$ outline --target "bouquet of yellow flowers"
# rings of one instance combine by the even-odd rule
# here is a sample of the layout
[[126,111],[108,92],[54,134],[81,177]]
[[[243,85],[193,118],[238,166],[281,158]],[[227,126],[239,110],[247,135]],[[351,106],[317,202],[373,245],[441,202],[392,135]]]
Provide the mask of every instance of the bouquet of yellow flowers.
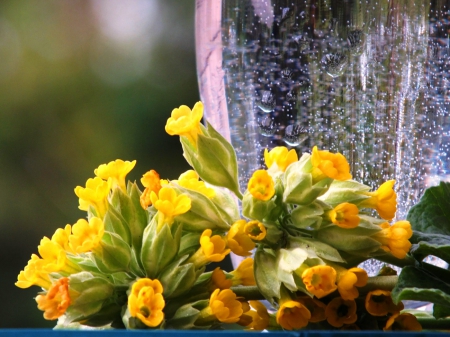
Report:
[[[236,157],[233,147],[209,124],[202,125],[203,105],[199,102],[191,109],[185,105],[174,110],[166,125],[167,134],[180,136],[185,158],[192,168],[174,180],[164,180],[152,169],[141,177],[142,188],[125,178],[137,162],[117,160],[94,169],[95,177],[75,189],[80,209],[87,212],[87,217],[57,230],[51,238],[44,237],[38,247],[39,255],[33,254],[26,267],[20,272],[16,285],[21,288],[37,286],[43,289],[36,298],[37,306],[48,320],[58,319],[58,327],[89,327],[143,329],[243,329],[247,330],[348,329],[420,330],[424,324],[446,326],[450,310],[450,271],[422,262],[429,254],[450,261],[450,222],[442,203],[448,203],[449,185],[443,183],[427,192],[419,204],[412,208],[407,220],[391,223],[396,211],[395,180],[386,181],[374,192],[367,186],[352,179],[346,157],[315,148],[299,157],[294,149],[279,146],[264,152],[265,168],[254,171],[243,194],[239,188]],[[392,268],[383,268],[378,276],[371,277],[357,265],[371,258],[404,267],[399,277]],[[206,265],[222,261],[230,252],[244,258],[234,271],[225,271],[217,267],[206,273]],[[401,300],[433,301],[433,314],[405,311]]]

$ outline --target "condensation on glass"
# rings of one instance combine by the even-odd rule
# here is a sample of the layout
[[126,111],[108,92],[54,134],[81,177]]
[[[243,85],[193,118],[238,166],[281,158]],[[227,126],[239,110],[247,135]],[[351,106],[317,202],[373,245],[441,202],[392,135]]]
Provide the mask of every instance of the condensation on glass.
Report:
[[397,218],[404,218],[409,207],[417,201],[425,188],[450,178],[450,60],[449,41],[450,23],[449,0],[439,0],[428,2],[422,0],[386,1],[319,0],[287,1],[238,0],[206,1],[197,0],[196,24],[197,62],[201,99],[205,102],[205,118],[230,139],[237,152],[242,187],[244,191],[250,173],[263,166],[262,149],[282,145],[297,149],[299,154],[310,151],[313,146],[344,154],[349,160],[354,179],[366,183],[375,188],[388,179],[396,179],[399,207]]

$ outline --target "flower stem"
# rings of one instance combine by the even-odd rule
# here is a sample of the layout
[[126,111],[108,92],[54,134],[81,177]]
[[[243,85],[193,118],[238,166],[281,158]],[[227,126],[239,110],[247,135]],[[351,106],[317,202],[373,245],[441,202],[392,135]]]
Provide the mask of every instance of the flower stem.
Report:
[[398,276],[392,275],[394,276],[381,276],[369,277],[369,278],[366,285],[360,288],[358,288],[360,293],[360,294],[364,294],[370,292],[368,291],[377,290],[387,290],[391,291],[395,286],[397,284]]
[[236,287],[231,287],[231,290],[239,297],[243,297],[247,300],[262,300],[266,299],[264,297],[259,290],[257,286],[238,286]]
[[417,318],[418,321],[421,325],[424,330],[449,330],[450,328],[450,319],[440,319],[438,320],[434,318]]

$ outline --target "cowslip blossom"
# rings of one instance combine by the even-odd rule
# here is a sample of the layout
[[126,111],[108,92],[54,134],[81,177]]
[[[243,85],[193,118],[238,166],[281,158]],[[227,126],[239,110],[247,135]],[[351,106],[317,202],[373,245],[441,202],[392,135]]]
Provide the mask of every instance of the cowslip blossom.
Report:
[[320,322],[325,320],[326,318],[325,313],[326,305],[322,302],[316,299],[309,297],[305,296],[303,297],[297,298],[297,301],[304,305],[309,311],[311,314],[311,318],[310,316],[309,322],[314,323]]
[[234,254],[241,256],[251,256],[251,251],[255,248],[255,244],[251,238],[247,235],[245,231],[245,227],[247,223],[245,220],[242,219],[235,222],[230,228],[227,234],[227,242],[228,246]]
[[271,199],[275,193],[274,182],[272,178],[266,170],[256,170],[253,174],[248,183],[248,190],[254,198],[263,201],[267,201]]
[[72,250],[77,253],[83,253],[95,250],[99,246],[103,236],[104,232],[104,224],[101,219],[96,217],[89,218],[89,222],[84,219],[79,219],[72,227],[72,233],[69,237],[69,245]]
[[43,315],[45,319],[50,320],[54,320],[58,318],[64,314],[71,303],[71,299],[69,293],[69,279],[66,277],[61,278],[53,284],[46,294],[42,294],[38,295],[35,299],[40,310],[44,311]]
[[203,116],[203,102],[197,102],[194,106],[192,110],[186,105],[182,105],[178,108],[173,109],[171,116],[167,121],[165,128],[166,132],[170,135],[177,135],[182,136],[187,138],[192,145],[196,148],[197,144],[198,135],[202,133],[200,126],[200,122]]
[[267,231],[264,225],[260,222],[256,220],[252,220],[245,224],[244,231],[245,234],[249,236],[252,240],[259,241],[263,240],[266,237]]
[[352,300],[356,299],[359,295],[358,287],[362,287],[366,285],[368,280],[367,272],[363,269],[354,267],[347,270],[343,270],[338,273],[337,284],[337,288],[341,297],[345,300]]
[[240,318],[243,313],[242,304],[237,298],[236,294],[232,290],[228,289],[221,290],[217,288],[211,295],[209,302],[209,312],[217,318],[220,322],[227,323],[234,323],[238,322]]
[[212,273],[211,276],[211,283],[209,288],[212,292],[216,289],[229,289],[232,285],[232,280],[227,278],[224,272],[220,267],[216,267]]
[[397,197],[396,193],[393,188],[396,180],[390,180],[383,183],[376,191],[372,192],[365,192],[364,194],[370,197],[362,201],[359,205],[361,207],[371,208],[376,210],[380,216],[382,218],[386,220],[392,220],[395,216],[397,205]]
[[241,285],[248,286],[257,285],[254,276],[254,263],[253,258],[249,257],[241,261],[237,268],[229,274],[233,275],[232,282],[233,286]]
[[174,182],[185,188],[193,190],[198,192],[210,198],[214,197],[216,193],[214,189],[206,186],[205,182],[199,180],[199,176],[195,170],[189,170],[184,173],[180,175],[178,180]]
[[200,247],[189,259],[186,263],[192,263],[198,268],[203,266],[211,262],[220,262],[229,254],[231,250],[227,247],[227,243],[225,238],[219,235],[212,235],[212,229],[205,229],[200,238]]
[[151,193],[152,191],[156,193],[158,193],[161,188],[162,188],[159,174],[154,170],[150,170],[143,175],[141,179],[141,183],[145,188],[140,197],[140,203],[143,208],[146,209],[152,204],[151,197]]
[[391,226],[386,222],[381,224],[380,226],[382,229],[381,231],[371,236],[382,244],[381,248],[387,252],[389,252],[396,257],[400,259],[403,259],[409,251],[412,245],[409,240],[413,234],[410,223],[407,221],[399,221]]
[[151,193],[151,201],[154,206],[158,211],[158,229],[160,229],[164,223],[171,225],[174,221],[174,217],[178,215],[183,214],[190,210],[191,206],[191,199],[187,196],[182,194],[178,195],[176,191],[172,188],[168,187],[162,187],[157,195],[153,190]]
[[73,253],[72,249],[70,247],[69,242],[69,238],[72,232],[72,230],[71,225],[67,224],[64,228],[58,228],[53,235],[51,239],[54,242],[63,248],[65,251]]
[[50,289],[51,283],[49,276],[49,272],[44,269],[45,261],[35,254],[31,254],[31,258],[28,262],[27,266],[19,273],[17,282],[14,284],[18,287],[23,289],[28,288],[34,285],[38,286],[44,289]]
[[307,290],[318,298],[321,298],[329,294],[337,289],[336,280],[336,270],[330,266],[326,265],[318,265],[304,270],[301,277],[305,285]]
[[283,328],[287,330],[301,329],[307,325],[311,316],[310,312],[301,302],[291,300],[287,300],[282,302],[276,314],[276,320],[279,325]]
[[102,217],[104,216],[108,208],[108,197],[111,187],[112,180],[110,179],[105,181],[99,177],[89,178],[86,182],[86,187],[78,186],[74,190],[79,199],[79,209],[87,211],[91,205],[96,210],[97,216]]
[[328,323],[334,327],[340,328],[345,324],[352,324],[356,322],[357,318],[356,310],[357,308],[355,300],[345,300],[340,297],[336,297],[329,302],[325,310],[325,314],[327,318]]
[[316,172],[315,173],[313,169],[313,180],[320,180],[321,175],[337,180],[347,180],[352,178],[352,175],[350,173],[350,167],[346,158],[342,154],[338,153],[334,154],[327,151],[322,151],[318,150],[317,146],[314,146],[312,151],[311,160],[312,165]]
[[371,315],[376,316],[384,316],[390,313],[396,313],[400,312],[403,308],[402,302],[399,302],[397,305],[393,303],[390,291],[384,290],[375,290],[370,292],[366,295],[365,302],[365,308]]
[[385,331],[422,331],[422,327],[415,316],[409,313],[395,313],[388,319],[384,328],[382,329]]
[[280,146],[274,148],[268,152],[267,147],[264,151],[264,157],[265,163],[269,170],[274,170],[278,171],[285,172],[287,167],[294,162],[298,161],[298,157],[297,153],[294,149],[288,150],[286,147]]
[[42,269],[48,272],[65,271],[72,271],[70,267],[69,268],[70,263],[67,259],[65,250],[57,243],[53,241],[46,237],[44,237],[40,242],[38,249],[39,254],[43,260],[42,265]]
[[134,167],[136,163],[136,159],[131,162],[118,159],[107,164],[102,164],[94,170],[95,175],[103,180],[107,180],[111,177],[113,186],[117,186],[121,188],[125,193],[126,189],[126,184],[125,180],[126,176]]
[[340,204],[336,206],[333,210],[329,211],[328,215],[332,223],[342,228],[348,228],[348,229],[357,227],[360,221],[358,214],[359,210],[357,206],[353,204],[345,202]]
[[249,301],[249,303],[252,309],[255,309],[246,312],[247,315],[251,316],[252,320],[252,322],[248,325],[246,327],[251,330],[261,331],[265,329],[269,326],[270,317],[266,307],[260,302],[255,300],[256,301]]
[[133,284],[128,300],[128,308],[131,316],[138,318],[141,322],[150,327],[156,327],[164,320],[164,314],[163,310],[165,306],[165,301],[162,294],[163,292],[163,288],[159,280],[153,280],[146,278],[142,278]]

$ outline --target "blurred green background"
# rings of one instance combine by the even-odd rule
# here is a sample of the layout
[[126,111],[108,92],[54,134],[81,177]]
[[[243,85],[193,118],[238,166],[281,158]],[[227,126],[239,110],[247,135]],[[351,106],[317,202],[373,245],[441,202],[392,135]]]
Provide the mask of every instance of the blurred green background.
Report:
[[75,222],[86,215],[78,209],[78,199],[73,192],[76,185],[84,185],[98,165],[116,159],[137,160],[137,165],[128,177],[136,181],[149,169],[156,169],[163,178],[174,179],[188,167],[183,158],[178,137],[169,137],[163,129],[172,109],[182,104],[192,107],[199,98],[196,74],[194,33],[195,1],[170,0],[1,0],[0,5],[0,224],[1,288],[0,327],[53,327],[56,322],[45,321],[34,300],[39,288],[20,289],[14,286],[18,273],[24,267],[43,236],[51,236],[56,229]]

